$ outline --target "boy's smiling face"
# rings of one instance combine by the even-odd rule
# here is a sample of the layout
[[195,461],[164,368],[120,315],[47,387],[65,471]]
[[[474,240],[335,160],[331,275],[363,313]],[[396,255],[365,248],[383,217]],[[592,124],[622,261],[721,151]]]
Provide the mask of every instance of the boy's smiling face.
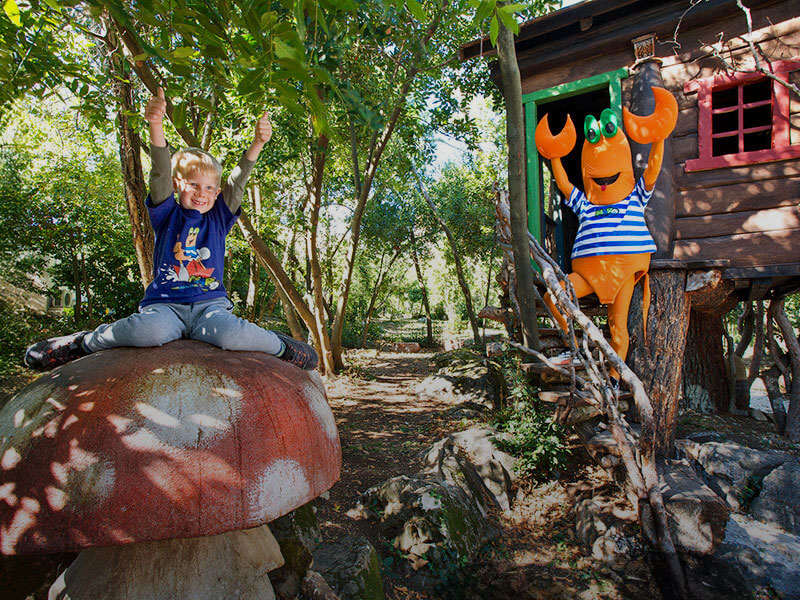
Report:
[[206,175],[196,169],[191,171],[186,175],[172,178],[175,191],[179,196],[178,201],[182,208],[196,210],[203,214],[212,209],[216,199],[221,190],[219,187],[217,178],[212,176]]

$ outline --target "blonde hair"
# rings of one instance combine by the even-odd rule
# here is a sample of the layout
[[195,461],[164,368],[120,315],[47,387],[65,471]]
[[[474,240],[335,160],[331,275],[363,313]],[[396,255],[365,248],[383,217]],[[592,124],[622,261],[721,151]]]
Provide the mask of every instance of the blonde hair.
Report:
[[182,178],[188,176],[189,173],[196,170],[203,175],[210,177],[215,177],[218,185],[220,184],[222,173],[222,168],[219,162],[209,153],[199,148],[189,147],[178,151],[174,153],[171,160],[172,176]]

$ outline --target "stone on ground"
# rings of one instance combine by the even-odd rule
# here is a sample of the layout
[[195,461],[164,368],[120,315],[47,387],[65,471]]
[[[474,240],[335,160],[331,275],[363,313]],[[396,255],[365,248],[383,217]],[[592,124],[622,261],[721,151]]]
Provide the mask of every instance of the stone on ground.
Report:
[[357,506],[348,513],[351,517],[379,519],[382,530],[394,539],[394,547],[409,557],[417,568],[429,563],[438,569],[450,569],[453,564],[460,564],[470,559],[496,532],[489,524],[476,501],[459,487],[437,478],[420,474],[412,477],[400,476],[392,478],[367,490],[360,498]]
[[[491,428],[481,427],[451,434],[420,454],[423,464],[426,465],[424,473],[438,474],[448,481],[462,487],[473,480],[468,473],[476,472],[486,490],[490,492],[495,502],[504,510],[509,510],[511,502],[513,485],[516,481],[515,467],[517,462],[515,458],[499,449],[493,441],[506,435]],[[466,465],[458,450],[463,451],[466,455],[470,464]],[[464,465],[461,469],[447,469],[448,464]],[[473,489],[473,496],[480,501],[482,495]]]
[[751,513],[754,517],[762,521],[777,524],[788,532],[800,536],[800,461],[794,460],[781,465],[764,477],[759,494],[752,502]]
[[687,461],[668,460],[662,475],[661,490],[668,516],[668,520],[675,544],[682,550],[699,554],[711,554],[725,537],[725,529],[729,514],[728,509],[723,500],[706,485]]
[[731,598],[778,598],[785,600],[800,598],[800,537],[788,534],[778,527],[760,522],[745,515],[733,514],[728,522],[724,541],[713,555],[705,557],[689,557],[688,564],[687,580],[695,597],[699,600],[727,600]]
[[458,404],[466,402],[473,402],[493,409],[499,404],[502,386],[502,379],[493,362],[483,358],[471,350],[462,349],[456,351],[436,354],[433,359],[439,370],[436,374],[426,378],[414,386],[414,392],[422,396],[450,404]]
[[707,483],[734,511],[740,511],[746,508],[748,501],[757,495],[760,483],[767,475],[782,464],[797,461],[790,454],[771,450],[757,450],[731,443],[710,442],[699,444],[680,441],[676,444],[690,460],[698,464],[702,469]]
[[314,570],[320,574],[341,600],[381,600],[385,599],[381,577],[379,557],[375,549],[364,537],[346,536],[334,543],[321,543],[314,552]]

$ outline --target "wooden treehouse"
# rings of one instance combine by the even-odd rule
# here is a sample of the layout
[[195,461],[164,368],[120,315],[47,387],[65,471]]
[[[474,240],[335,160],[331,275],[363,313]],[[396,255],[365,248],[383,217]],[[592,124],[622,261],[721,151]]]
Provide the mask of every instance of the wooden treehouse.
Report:
[[[561,131],[568,113],[577,125],[577,149],[562,160],[571,181],[580,188],[584,117],[612,109],[622,124],[622,106],[639,115],[649,115],[655,107],[651,85],[666,88],[678,100],[678,123],[666,144],[662,170],[644,216],[657,248],[650,267],[652,298],[645,339],[641,311],[630,313],[631,346],[627,362],[645,383],[665,429],[662,451],[670,454],[680,389],[694,378],[707,389],[717,409],[727,411],[729,395],[722,340],[722,317],[740,301],[769,299],[800,289],[800,96],[777,80],[800,85],[800,17],[794,0],[749,1],[752,26],[733,0],[706,0],[691,7],[684,1],[593,0],[565,8],[524,23],[515,41],[522,86],[526,136],[528,228],[567,273],[578,223],[554,183],[549,163],[540,156],[533,138],[536,125],[546,113],[553,132]],[[497,53],[486,37],[461,48],[461,60]],[[639,177],[647,161],[649,148],[631,142],[635,176]],[[499,66],[495,60],[490,68],[493,81],[503,90]],[[634,295],[633,306],[641,305],[641,283]],[[764,66],[775,78],[757,71]]]

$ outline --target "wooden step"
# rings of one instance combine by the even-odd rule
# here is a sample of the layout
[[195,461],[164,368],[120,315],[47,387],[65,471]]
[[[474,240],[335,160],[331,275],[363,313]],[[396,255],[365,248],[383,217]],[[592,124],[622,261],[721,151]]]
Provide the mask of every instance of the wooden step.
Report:
[[[581,401],[574,406],[546,405],[544,406],[550,406],[554,416],[554,420],[560,424],[567,426],[572,426],[589,421],[598,417],[603,416],[599,408],[587,402]],[[622,411],[628,411],[628,402],[622,399],[619,403],[619,409]]]
[[[599,431],[585,443],[587,448],[595,458],[605,454],[610,454],[616,456],[621,456],[621,453],[611,432],[605,428]],[[640,437],[640,426],[633,424],[631,427],[635,438]]]
[[586,444],[589,451],[595,456],[609,454],[616,456],[621,456],[621,453],[614,438],[610,431],[604,430],[594,435]]
[[[569,390],[548,390],[539,392],[538,396],[541,401],[549,403],[557,404],[561,406],[578,406],[591,404],[584,393],[578,392],[574,395]],[[624,392],[619,394],[619,400],[630,400],[634,396],[629,392]]]
[[[555,370],[541,362],[526,362],[521,364],[522,370],[528,374],[534,375],[551,374],[560,374]],[[576,371],[581,371],[586,369],[581,363],[580,365],[574,365]],[[563,368],[570,370],[568,365]]]

